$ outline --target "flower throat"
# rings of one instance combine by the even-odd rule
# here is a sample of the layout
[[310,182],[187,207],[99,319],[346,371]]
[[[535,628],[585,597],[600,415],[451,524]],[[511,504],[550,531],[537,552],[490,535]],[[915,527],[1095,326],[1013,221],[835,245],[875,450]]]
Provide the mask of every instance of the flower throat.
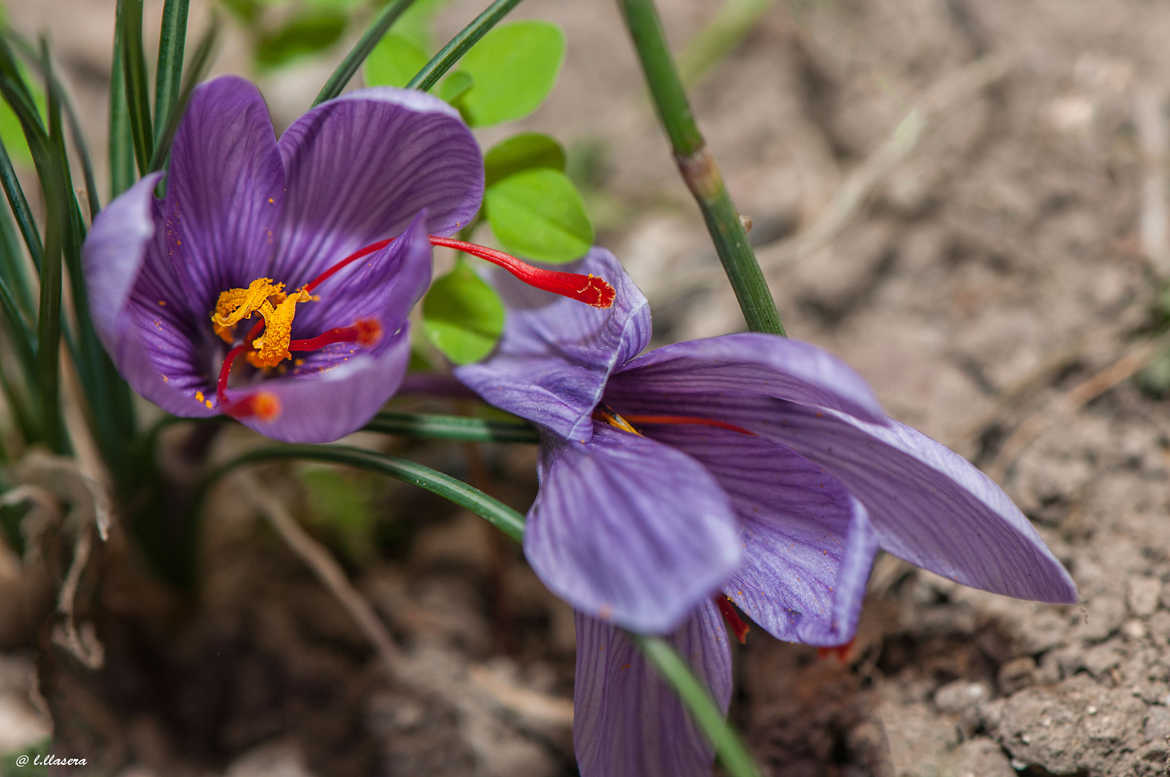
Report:
[[[349,326],[330,329],[312,338],[291,339],[291,331],[297,305],[321,300],[313,292],[324,282],[344,268],[389,245],[397,238],[388,238],[361,248],[330,267],[311,281],[293,292],[286,293],[284,284],[265,277],[255,279],[246,287],[222,291],[210,316],[215,333],[228,344],[234,344],[224,358],[216,384],[216,398],[222,412],[237,418],[254,416],[269,421],[280,413],[279,401],[272,392],[257,391],[238,399],[227,398],[228,382],[234,362],[242,355],[256,368],[276,368],[292,357],[292,352],[312,352],[336,343],[353,343],[367,348],[376,344],[382,337],[382,325],[374,318],[359,319]],[[528,285],[600,308],[610,308],[616,296],[614,287],[598,276],[548,270],[530,265],[506,253],[473,243],[431,235],[428,240],[432,245],[446,247],[467,253],[498,265]],[[238,324],[257,315],[261,318],[249,328],[241,343],[236,343],[235,330]],[[195,399],[210,408],[214,405],[199,392]]]

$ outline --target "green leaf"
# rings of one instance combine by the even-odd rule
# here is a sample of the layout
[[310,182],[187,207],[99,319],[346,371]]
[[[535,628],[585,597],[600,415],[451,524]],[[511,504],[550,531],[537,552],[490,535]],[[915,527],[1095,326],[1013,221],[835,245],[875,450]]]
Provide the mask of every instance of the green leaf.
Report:
[[475,417],[444,415],[389,412],[380,412],[365,426],[363,430],[421,439],[439,439],[478,442],[498,442],[535,444],[539,442],[539,431],[528,422],[515,420],[493,421]]
[[594,232],[580,195],[569,179],[561,172],[551,169],[531,169],[507,177],[494,183],[485,190],[485,210],[494,234],[506,250],[524,257],[552,263],[563,263],[581,257],[592,245]]
[[501,26],[486,34],[479,43],[464,56],[460,67],[474,77],[475,85],[463,98],[463,106],[471,127],[482,127],[522,118],[536,109],[550,92],[556,80],[564,54],[565,44],[564,34],[557,25],[539,21],[522,21]]
[[439,86],[437,96],[454,106],[474,85],[474,79],[464,71],[460,70],[450,74]]
[[561,145],[552,137],[538,133],[522,133],[509,138],[497,144],[487,151],[484,158],[485,170],[485,186],[489,186],[504,178],[524,170],[539,168],[544,168],[565,171],[566,155]]
[[522,0],[494,0],[490,5],[441,48],[407,84],[407,88],[429,91],[460,59],[518,4]]
[[428,58],[424,50],[420,48],[412,41],[395,33],[389,33],[375,47],[368,57],[364,69],[365,83],[372,86],[405,86],[412,76],[426,64]]
[[494,289],[476,275],[466,263],[460,261],[451,272],[434,281],[423,302],[422,312],[424,333],[434,345],[456,364],[465,364],[479,360],[491,352],[503,330],[505,311],[503,304]]
[[175,110],[180,91],[186,38],[189,0],[167,0],[164,4],[162,24],[160,30],[158,58],[156,67],[154,141],[157,145],[166,126],[169,114]]
[[344,12],[329,8],[310,8],[291,19],[274,32],[262,35],[256,45],[254,56],[257,66],[267,69],[277,68],[301,57],[318,53],[337,43],[343,34],[349,18]]
[[416,0],[403,15],[395,27],[396,34],[408,40],[421,50],[426,51],[432,50],[435,44],[432,33],[434,17],[442,7],[448,4],[450,0]]

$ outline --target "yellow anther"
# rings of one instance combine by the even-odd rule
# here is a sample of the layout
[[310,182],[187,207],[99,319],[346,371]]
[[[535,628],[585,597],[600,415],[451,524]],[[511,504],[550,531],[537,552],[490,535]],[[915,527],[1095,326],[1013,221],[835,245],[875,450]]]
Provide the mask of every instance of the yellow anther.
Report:
[[221,292],[217,301],[215,311],[210,315],[216,333],[229,344],[233,341],[233,329],[236,324],[258,312],[264,315],[266,308],[270,309],[284,300],[283,283],[275,283],[271,278],[259,278],[252,281],[247,289],[235,288]]
[[595,417],[599,417],[611,426],[630,433],[640,436],[644,436],[636,428],[620,415],[600,405],[595,411]]
[[255,367],[274,367],[291,356],[288,347],[291,337],[291,329],[296,304],[310,301],[315,298],[302,288],[282,300],[274,307],[270,304],[261,307],[260,311],[265,323],[263,334],[253,341],[254,350],[247,354],[248,361]]

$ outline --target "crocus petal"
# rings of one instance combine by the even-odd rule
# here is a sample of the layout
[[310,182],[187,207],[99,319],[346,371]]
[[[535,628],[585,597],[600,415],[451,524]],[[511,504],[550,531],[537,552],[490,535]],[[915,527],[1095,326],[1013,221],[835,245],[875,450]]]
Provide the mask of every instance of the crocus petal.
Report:
[[[431,267],[431,247],[424,230],[425,216],[419,216],[399,239],[374,254],[330,293],[329,302],[338,310],[318,319],[332,326],[347,326],[362,318],[376,318],[383,331],[381,340],[368,349],[352,344],[337,343],[307,356],[285,377],[264,379],[250,387],[231,390],[228,397],[235,402],[252,391],[270,392],[276,399],[280,410],[274,418],[243,417],[241,422],[267,436],[290,442],[312,443],[333,441],[362,427],[396,391],[405,374],[410,352],[407,314],[429,286]],[[304,304],[307,310],[324,302],[328,286],[321,284],[322,301]],[[340,314],[344,318],[328,320]]]
[[658,397],[667,398],[683,395],[712,397],[725,395],[748,394],[768,396],[817,407],[837,409],[876,423],[883,422],[885,416],[865,381],[843,362],[825,351],[810,344],[774,335],[743,333],[678,343],[654,350],[634,360],[616,372],[606,393],[619,403],[625,394],[636,393],[652,404]]
[[83,246],[83,261],[92,318],[99,337],[123,376],[135,391],[170,412],[185,416],[210,416],[215,412],[194,399],[194,387],[189,379],[194,370],[195,348],[185,334],[186,324],[181,315],[135,292],[136,282],[144,271],[144,261],[156,238],[154,214],[158,207],[152,193],[162,174],[156,173],[145,177],[113,201],[97,215]]
[[285,176],[267,106],[255,86],[245,80],[228,75],[197,87],[177,128],[171,153],[158,252],[149,259],[163,275],[168,271],[181,288],[161,291],[170,307],[180,309],[187,304],[193,314],[206,317],[219,293],[228,288],[247,286],[249,281],[264,274],[273,253],[275,226],[280,209]]
[[1035,531],[1031,523],[993,481],[960,456],[908,426],[892,421],[885,425],[870,424],[831,410],[822,413],[786,403],[768,426],[768,434],[834,473],[867,508],[884,550],[963,584],[1020,598],[1062,603],[1076,602],[1075,584]]
[[[574,745],[582,777],[710,777],[714,750],[696,727],[672,687],[658,675],[627,635],[613,625],[577,613],[577,652],[574,697]],[[731,659],[726,631],[716,606],[705,601],[667,640],[686,660],[726,714],[732,689]]]
[[717,412],[719,418],[787,446],[832,474],[865,506],[882,548],[915,564],[966,585],[1016,597],[1052,602],[1075,602],[1075,584],[1036,533],[1030,522],[992,480],[952,451],[911,428],[889,419],[885,424],[871,424],[842,413],[764,397],[712,398],[678,397],[665,405],[641,403],[632,395],[622,400],[632,402],[629,413],[652,412],[709,416]]
[[744,560],[723,588],[727,596],[759,625],[778,639],[817,645],[836,645],[849,641],[855,629],[878,541],[864,508],[834,477],[794,452],[764,438],[711,427],[673,424],[644,426],[641,430],[653,439],[680,449],[703,464],[733,501],[744,546]]
[[676,450],[642,437],[599,425],[588,444],[548,438],[543,446],[539,470],[541,489],[530,511],[524,541],[526,555],[536,573],[549,588],[580,611],[638,631],[661,633],[672,629],[697,603],[710,596],[737,566],[741,552],[731,505],[717,483],[697,462]]
[[593,431],[591,416],[612,371],[644,348],[650,336],[650,312],[645,298],[610,252],[596,247],[580,261],[556,269],[600,276],[614,286],[617,294],[612,308],[599,309],[527,286],[501,271],[492,277],[508,308],[504,332],[498,347],[486,361],[457,368],[454,374],[491,404],[541,425],[562,437],[586,443]]
[[417,213],[428,211],[427,232],[450,235],[469,222],[479,208],[483,189],[483,165],[478,145],[456,111],[442,101],[422,92],[383,87],[354,91],[312,109],[291,125],[278,142],[288,176],[288,187],[278,237],[279,249],[272,275],[297,287],[350,253],[373,242],[402,233]]

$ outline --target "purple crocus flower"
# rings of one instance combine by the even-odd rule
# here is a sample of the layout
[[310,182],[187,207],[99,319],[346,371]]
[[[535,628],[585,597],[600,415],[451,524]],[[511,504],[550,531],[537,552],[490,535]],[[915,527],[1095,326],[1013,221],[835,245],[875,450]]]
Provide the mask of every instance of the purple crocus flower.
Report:
[[173,414],[184,416],[232,415],[261,433],[284,441],[317,442],[336,439],[362,426],[400,385],[409,355],[407,315],[429,284],[432,266],[428,233],[451,235],[472,218],[482,201],[483,167],[477,143],[452,107],[419,91],[384,88],[358,90],[309,110],[276,139],[265,103],[253,84],[227,76],[196,88],[174,138],[164,198],[153,195],[162,173],[148,175],[99,213],[84,245],[84,264],[95,327],[123,376],[137,392]]
[[610,253],[596,248],[576,268],[617,281],[617,302],[603,312],[564,300],[539,298],[503,276],[497,282],[510,306],[504,337],[489,360],[457,369],[457,377],[491,403],[536,423],[541,428],[540,491],[528,515],[524,548],[540,579],[578,610],[574,738],[583,777],[644,777],[709,774],[712,752],[673,694],[644,661],[621,629],[667,634],[726,711],[732,687],[726,622],[738,631],[742,627],[732,603],[778,640],[837,646],[852,639],[874,554],[879,548],[966,585],[1022,598],[1053,602],[1075,602],[1075,585],[1023,515],[992,481],[955,453],[884,414],[865,382],[842,362],[812,345],[771,335],[737,334],[674,344],[639,356],[650,334],[647,302]]

